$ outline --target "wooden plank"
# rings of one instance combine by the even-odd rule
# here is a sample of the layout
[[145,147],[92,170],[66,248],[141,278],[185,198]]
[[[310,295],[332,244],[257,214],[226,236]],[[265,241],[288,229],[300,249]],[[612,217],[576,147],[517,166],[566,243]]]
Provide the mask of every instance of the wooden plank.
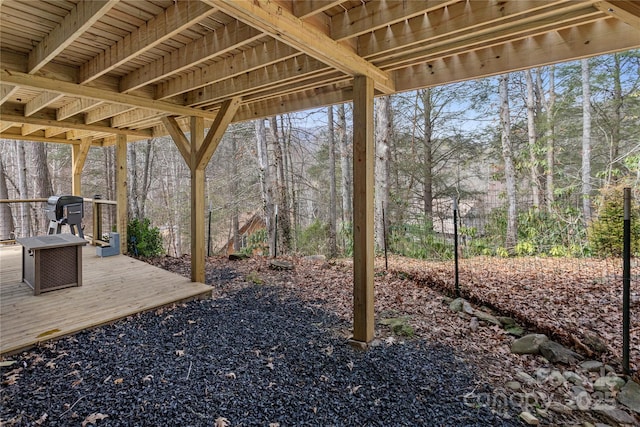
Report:
[[191,171],[191,280],[195,282],[205,282],[205,226],[204,221],[205,199],[205,167],[201,168],[197,167],[197,154],[203,145],[204,139],[204,121],[200,118],[192,117],[190,126],[191,148],[191,155],[189,164]]
[[195,161],[195,167],[199,169],[205,169],[211,157],[217,148],[229,124],[232,120],[236,112],[240,105],[241,101],[241,97],[237,97],[225,101],[219,111],[217,116],[203,141],[202,145],[198,150]]
[[292,11],[295,16],[301,19],[304,19],[313,15],[318,14],[334,7],[343,3],[343,0],[307,0],[301,1],[293,2]]
[[201,110],[181,106],[161,101],[139,97],[135,95],[119,93],[119,92],[85,86],[81,85],[18,72],[14,71],[0,70],[0,80],[10,84],[37,89],[52,91],[56,91],[71,96],[86,98],[90,98],[107,102],[152,110],[170,114],[202,117],[213,119],[215,118],[214,114]]
[[206,0],[207,2],[233,16],[257,28],[303,52],[339,70],[351,75],[366,75],[374,80],[378,89],[385,93],[394,93],[394,85],[390,75],[371,64],[358,55],[353,49],[330,38],[326,33],[314,26],[304,22],[276,4],[263,0],[256,0],[252,2],[229,0]]
[[98,106],[102,102],[94,100],[82,98],[76,99],[64,105],[56,110],[56,120],[64,120],[77,114],[82,113],[94,107]]
[[2,84],[0,84],[0,104],[2,104],[8,100],[19,88],[18,86],[14,86]]
[[127,253],[127,233],[128,211],[127,188],[127,140],[125,136],[121,135],[116,135],[116,190],[117,212],[117,231],[120,235],[120,251],[123,255]]
[[177,122],[175,117],[170,116],[168,117],[163,117],[162,122],[167,130],[187,165],[191,166],[191,150],[189,141]]
[[188,279],[123,255],[101,258],[95,255],[95,247],[85,247],[83,251],[83,286],[63,289],[42,294],[36,297],[28,286],[21,282],[21,246],[0,247],[0,263],[2,267],[0,278],[0,354],[17,351],[49,339],[53,339],[117,320],[134,314],[188,299],[209,297],[212,288],[201,283],[193,283]]
[[100,104],[97,108],[94,108],[87,112],[84,117],[84,123],[89,124],[94,123],[129,111],[133,111],[134,107],[119,105],[107,104],[103,104],[101,101]]
[[236,22],[228,26],[233,28],[222,28],[190,43],[183,47],[169,53],[153,62],[135,70],[122,78],[120,87],[120,91],[125,93],[187,69],[201,62],[224,55],[243,45],[264,37],[262,33],[244,24]]
[[362,343],[368,343],[374,338],[374,223],[373,219],[374,203],[374,130],[373,120],[374,116],[374,88],[373,81],[365,76],[356,76],[354,80],[353,121],[353,179],[354,191],[353,196],[354,276],[354,323],[353,340]]
[[187,1],[185,2],[175,2],[161,14],[153,18],[133,32],[127,35],[103,52],[80,67],[80,83],[86,83],[112,70],[137,56],[169,39],[216,11],[201,2]]
[[30,52],[28,62],[29,73],[34,74],[72,43],[115,5],[119,0],[96,0],[92,1],[82,1],[78,3],[56,28],[55,28]]
[[52,103],[63,97],[65,95],[55,92],[44,91],[37,96],[33,99],[26,103],[24,109],[24,113],[27,117],[32,115],[46,107]]
[[635,2],[615,0],[608,1],[598,1],[594,6],[598,9],[616,18],[638,30],[640,30],[640,6]]

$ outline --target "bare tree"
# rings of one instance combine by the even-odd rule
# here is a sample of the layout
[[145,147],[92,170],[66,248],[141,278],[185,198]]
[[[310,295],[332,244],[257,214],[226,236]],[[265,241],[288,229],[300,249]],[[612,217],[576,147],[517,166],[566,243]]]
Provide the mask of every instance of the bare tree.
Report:
[[555,198],[555,185],[554,181],[555,165],[555,105],[556,101],[555,82],[555,66],[551,65],[548,72],[549,76],[549,82],[548,97],[544,97],[544,93],[542,81],[542,69],[538,69],[536,75],[536,84],[546,110],[546,128],[545,132],[546,146],[546,159],[544,172],[545,174],[545,193],[546,207],[547,211],[551,212]]
[[581,190],[583,215],[585,224],[591,223],[591,203],[590,199],[591,193],[591,108],[590,71],[588,59],[581,59],[582,90],[583,123],[582,146],[582,188]]
[[374,209],[375,231],[375,236],[376,246],[381,249],[385,247],[384,237],[386,225],[385,212],[387,209],[389,198],[389,146],[392,135],[391,100],[389,95],[376,99],[376,124],[375,128],[376,132],[375,145],[375,175],[374,173],[375,187],[374,197],[375,205]]
[[423,121],[424,131],[422,140],[424,153],[423,180],[423,211],[426,218],[430,221],[433,219],[433,132],[432,109],[433,111],[432,93],[430,88],[417,91],[421,99],[423,106]]
[[503,74],[499,78],[500,113],[502,154],[504,162],[504,171],[506,184],[507,200],[507,227],[505,245],[510,250],[514,249],[517,243],[517,206],[516,183],[516,175],[511,137],[510,107],[509,103],[508,82],[509,74]]
[[278,226],[280,233],[281,252],[290,252],[291,246],[291,223],[287,182],[285,178],[285,173],[282,147],[280,133],[278,130],[278,121],[276,116],[270,117],[270,123],[273,139],[272,143],[273,163],[275,174],[272,176],[276,183],[277,190],[278,222]]
[[[16,141],[15,145],[18,173],[18,187],[19,197],[25,199],[31,198],[29,196],[27,181],[27,169],[25,149],[23,141]],[[30,236],[32,227],[31,222],[31,203],[20,203],[20,237]]]
[[536,105],[534,95],[534,86],[532,73],[530,69],[525,71],[526,89],[527,124],[528,134],[529,166],[531,191],[533,206],[536,210],[540,208],[540,189],[538,173],[538,162],[536,154],[537,139],[536,122]]
[[[6,240],[14,238],[15,228],[11,208],[9,204],[2,203],[0,206],[0,240]],[[2,156],[0,156],[0,199],[9,199],[6,177],[6,173]]]
[[336,173],[335,160],[336,155],[334,129],[333,106],[329,106],[327,110],[328,130],[329,160],[329,184],[330,188],[329,207],[329,253],[330,257],[335,257],[337,254],[336,231],[337,215]]
[[267,138],[264,120],[259,119],[255,121],[255,129],[257,149],[257,156],[264,213],[265,213],[265,221],[267,228],[269,247],[269,254],[275,255],[275,233],[273,195],[273,187],[271,184],[271,178],[268,158],[267,145]]
[[342,217],[343,223],[351,224],[352,220],[352,180],[351,149],[347,129],[346,120],[345,105],[341,103],[338,107],[337,136],[340,144],[341,164],[341,178],[342,200]]

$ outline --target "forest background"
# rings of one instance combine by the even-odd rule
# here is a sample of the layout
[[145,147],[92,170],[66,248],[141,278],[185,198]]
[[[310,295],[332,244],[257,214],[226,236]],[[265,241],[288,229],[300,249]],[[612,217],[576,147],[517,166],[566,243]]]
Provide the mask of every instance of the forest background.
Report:
[[[376,249],[416,258],[449,259],[453,256],[453,207],[457,206],[459,232],[465,256],[496,256],[527,255],[580,257],[618,255],[621,249],[622,187],[631,187],[635,203],[634,214],[637,219],[640,192],[640,54],[637,50],[421,90],[375,99],[375,213]],[[346,256],[351,255],[352,182],[351,105],[346,104],[231,125],[206,170],[206,188],[209,252],[242,251],[247,253]],[[162,237],[161,252],[178,257],[190,251],[189,170],[169,136],[128,144],[130,220],[149,221]],[[71,193],[71,146],[2,140],[0,154],[0,199],[31,199]],[[115,200],[115,148],[91,148],[82,174],[82,196]],[[46,233],[47,222],[43,203],[0,204],[0,240]],[[640,252],[640,224],[635,219],[633,252]],[[115,224],[115,210],[105,209],[105,231]],[[248,222],[265,226],[243,229]]]

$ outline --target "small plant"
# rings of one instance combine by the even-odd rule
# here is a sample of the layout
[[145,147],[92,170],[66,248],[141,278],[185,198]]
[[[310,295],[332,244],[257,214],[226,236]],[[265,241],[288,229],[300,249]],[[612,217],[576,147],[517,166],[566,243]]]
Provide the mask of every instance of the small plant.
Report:
[[268,254],[269,250],[268,248],[267,231],[266,229],[260,229],[249,235],[247,241],[247,245],[241,249],[240,253],[244,255],[250,256],[257,252],[263,254]]
[[246,276],[245,280],[248,282],[259,285],[263,284],[263,281],[256,271],[252,271]]
[[160,255],[164,253],[163,241],[159,229],[151,226],[150,220],[146,218],[141,219],[135,218],[128,223],[127,232],[128,240],[127,244],[128,252],[136,256],[147,257],[151,257]]

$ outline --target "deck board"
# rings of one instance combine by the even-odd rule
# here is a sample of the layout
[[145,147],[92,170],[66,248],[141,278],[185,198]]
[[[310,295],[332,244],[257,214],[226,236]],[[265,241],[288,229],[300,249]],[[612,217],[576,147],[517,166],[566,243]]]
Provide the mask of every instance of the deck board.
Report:
[[21,282],[21,245],[0,247],[0,354],[8,354],[28,348],[40,342],[71,334],[161,306],[195,298],[208,298],[211,294],[211,287],[201,283],[195,283],[186,278],[123,255],[101,258],[95,255],[95,247],[88,246],[83,249],[83,286],[57,290],[34,296],[33,291],[26,283]]

